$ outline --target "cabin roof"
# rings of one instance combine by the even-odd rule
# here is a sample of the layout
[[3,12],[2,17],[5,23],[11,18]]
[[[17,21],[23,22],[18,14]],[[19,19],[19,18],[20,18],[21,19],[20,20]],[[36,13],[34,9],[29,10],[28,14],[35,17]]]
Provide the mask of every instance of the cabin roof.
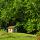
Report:
[[12,29],[16,26],[9,26],[8,29]]

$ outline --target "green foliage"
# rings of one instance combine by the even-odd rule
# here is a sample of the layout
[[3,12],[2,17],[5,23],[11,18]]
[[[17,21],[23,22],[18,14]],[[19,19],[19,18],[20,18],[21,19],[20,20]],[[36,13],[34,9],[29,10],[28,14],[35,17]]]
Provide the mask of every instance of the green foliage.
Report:
[[40,36],[40,30],[37,34],[37,36]]
[[[35,30],[36,30],[40,31],[40,0],[0,0],[0,26],[6,28],[9,23],[13,22],[17,23],[16,24],[15,26],[20,29],[19,32],[22,28],[22,30],[26,30],[26,32],[30,33],[31,32]],[[14,24],[15,23],[13,23],[13,24]]]

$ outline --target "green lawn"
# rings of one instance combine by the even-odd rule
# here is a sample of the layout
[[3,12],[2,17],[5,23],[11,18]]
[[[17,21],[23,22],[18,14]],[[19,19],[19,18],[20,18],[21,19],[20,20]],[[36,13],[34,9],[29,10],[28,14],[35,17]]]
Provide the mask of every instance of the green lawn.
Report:
[[0,32],[0,40],[36,40],[36,36],[34,35],[22,33],[12,33]]

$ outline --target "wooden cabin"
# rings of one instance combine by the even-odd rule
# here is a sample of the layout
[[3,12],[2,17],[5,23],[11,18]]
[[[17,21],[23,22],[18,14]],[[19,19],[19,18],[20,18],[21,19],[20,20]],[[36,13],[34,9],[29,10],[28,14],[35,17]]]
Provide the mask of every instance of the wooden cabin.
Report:
[[15,29],[15,22],[11,22],[13,21],[9,22],[7,30],[7,32],[12,33],[13,32],[17,32],[17,29]]
[[7,29],[8,32],[10,33],[14,32],[14,26],[9,26]]

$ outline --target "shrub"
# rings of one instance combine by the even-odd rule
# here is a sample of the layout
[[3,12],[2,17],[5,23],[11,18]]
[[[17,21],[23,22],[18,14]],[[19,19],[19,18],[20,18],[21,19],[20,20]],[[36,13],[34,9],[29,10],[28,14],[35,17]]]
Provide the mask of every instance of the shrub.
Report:
[[40,30],[37,34],[37,36],[40,36]]

